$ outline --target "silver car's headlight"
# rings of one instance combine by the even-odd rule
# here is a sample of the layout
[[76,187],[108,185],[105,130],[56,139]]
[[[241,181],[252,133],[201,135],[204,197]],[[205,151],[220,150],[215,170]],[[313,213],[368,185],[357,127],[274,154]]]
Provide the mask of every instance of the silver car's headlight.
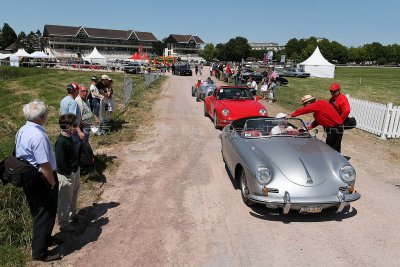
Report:
[[259,184],[264,185],[266,185],[271,182],[272,176],[271,172],[268,168],[264,167],[258,167],[256,173],[256,178]]
[[356,175],[356,173],[353,167],[348,165],[344,165],[340,167],[339,171],[339,175],[342,180],[347,183],[351,183],[355,181]]
[[224,110],[223,108],[222,113],[224,116],[228,116],[229,114],[229,110],[225,109]]
[[265,116],[267,113],[268,112],[264,109],[260,109],[259,112],[261,116]]

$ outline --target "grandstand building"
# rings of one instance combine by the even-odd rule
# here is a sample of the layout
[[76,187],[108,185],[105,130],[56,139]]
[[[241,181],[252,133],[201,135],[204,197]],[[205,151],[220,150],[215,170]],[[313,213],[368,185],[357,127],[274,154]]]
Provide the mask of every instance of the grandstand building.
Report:
[[273,42],[267,43],[258,43],[252,42],[248,44],[250,45],[252,50],[256,50],[271,51],[271,50],[276,51],[282,50],[286,47],[285,46],[281,46],[276,43],[271,43]]
[[130,30],[119,30],[91,28],[80,26],[45,25],[43,35],[45,46],[45,52],[56,58],[80,58],[90,54],[94,47],[104,56],[110,59],[125,59],[130,57],[134,52],[138,51],[140,46],[144,52],[152,53],[152,49],[153,43],[159,40],[150,32],[142,32]]
[[164,56],[170,56],[179,57],[183,60],[201,60],[198,55],[202,45],[204,45],[203,41],[200,37],[192,35],[186,35],[170,34],[168,38],[165,40],[166,46],[164,50]]

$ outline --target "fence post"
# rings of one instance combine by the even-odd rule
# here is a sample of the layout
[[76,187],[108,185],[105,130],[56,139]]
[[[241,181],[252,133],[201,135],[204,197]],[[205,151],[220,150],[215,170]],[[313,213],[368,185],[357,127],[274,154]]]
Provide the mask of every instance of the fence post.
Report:
[[386,137],[388,129],[390,118],[391,110],[392,112],[393,103],[389,102],[387,105],[385,113],[383,126],[382,131],[382,135],[381,133],[380,139],[385,140],[386,140]]
[[132,78],[125,75],[124,80],[124,102],[125,106],[127,106],[131,97],[133,90],[133,80]]

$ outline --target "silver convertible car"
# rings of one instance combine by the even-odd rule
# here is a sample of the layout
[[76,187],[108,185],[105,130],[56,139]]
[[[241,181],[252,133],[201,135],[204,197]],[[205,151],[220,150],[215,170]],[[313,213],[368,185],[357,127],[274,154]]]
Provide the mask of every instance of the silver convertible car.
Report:
[[351,202],[357,200],[362,196],[354,190],[356,176],[356,172],[349,162],[332,148],[309,133],[303,121],[296,118],[283,118],[279,119],[266,117],[249,117],[236,120],[224,128],[220,136],[222,144],[222,155],[225,163],[232,176],[240,185],[241,195],[245,204],[250,205],[256,203],[264,204],[268,208],[282,208],[285,215],[292,209],[301,213],[318,213],[327,208],[335,208],[338,213]]

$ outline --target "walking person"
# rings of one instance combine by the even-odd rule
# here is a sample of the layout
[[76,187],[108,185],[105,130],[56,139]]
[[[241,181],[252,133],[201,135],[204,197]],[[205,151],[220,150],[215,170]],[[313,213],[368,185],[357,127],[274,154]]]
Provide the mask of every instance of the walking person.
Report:
[[268,93],[268,97],[269,101],[267,101],[271,104],[273,103],[275,99],[275,95],[276,83],[277,73],[275,72],[273,67],[272,66],[269,70],[268,77],[268,88],[269,92]]
[[52,261],[61,259],[61,255],[48,250],[48,248],[58,241],[51,235],[55,222],[57,207],[57,200],[58,190],[57,175],[55,171],[57,167],[53,148],[44,127],[46,125],[48,116],[47,108],[43,102],[39,100],[34,100],[24,106],[23,111],[26,120],[26,124],[20,128],[16,136],[16,144],[15,151],[16,157],[27,161],[37,169],[37,173],[30,180],[26,182],[23,188],[30,210],[32,217],[32,259],[42,261]]
[[314,120],[308,128],[311,129],[319,125],[323,126],[326,133],[327,133],[326,144],[327,144],[340,153],[341,151],[341,143],[343,135],[343,122],[340,116],[337,112],[329,102],[322,100],[316,100],[313,96],[309,95],[304,95],[301,100],[303,107],[298,109],[291,114],[292,117],[296,117],[304,114],[313,113]]
[[198,68],[199,70],[197,63],[195,66],[195,74],[197,77],[198,73]]
[[261,85],[262,99],[266,99],[268,98],[267,94],[268,88],[268,79],[267,77],[263,77],[262,81],[260,83]]

